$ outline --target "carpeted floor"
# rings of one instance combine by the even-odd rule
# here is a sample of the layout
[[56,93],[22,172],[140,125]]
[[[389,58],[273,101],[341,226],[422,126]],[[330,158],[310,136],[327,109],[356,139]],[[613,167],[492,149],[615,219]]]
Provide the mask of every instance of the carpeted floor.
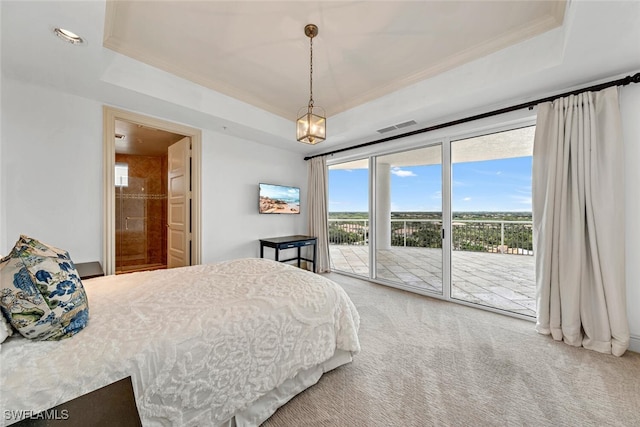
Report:
[[294,398],[262,425],[267,427],[292,426],[640,426],[640,354],[629,352],[619,358],[569,346],[535,332],[534,323],[455,304],[440,301],[333,273],[327,276],[342,285],[356,305],[361,316],[360,335],[362,350],[351,363],[325,374],[318,383]]

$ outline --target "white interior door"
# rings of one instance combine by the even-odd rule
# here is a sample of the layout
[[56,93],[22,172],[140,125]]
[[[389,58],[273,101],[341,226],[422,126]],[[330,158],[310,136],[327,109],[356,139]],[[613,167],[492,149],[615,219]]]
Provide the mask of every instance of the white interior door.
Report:
[[190,180],[190,137],[185,137],[168,148],[168,182],[167,247],[167,268],[172,268],[190,265]]

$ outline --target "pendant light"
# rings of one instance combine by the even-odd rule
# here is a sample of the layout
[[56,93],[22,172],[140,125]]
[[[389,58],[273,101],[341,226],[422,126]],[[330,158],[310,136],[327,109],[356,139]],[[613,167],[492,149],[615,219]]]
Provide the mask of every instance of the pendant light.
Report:
[[[307,24],[304,29],[305,34],[310,40],[310,78],[309,82],[310,90],[310,96],[308,106],[300,109],[298,113],[297,126],[297,141],[309,144],[316,144],[325,140],[326,136],[326,121],[324,109],[320,107],[314,107],[313,94],[313,39],[318,33],[318,27],[313,24]],[[322,110],[321,115],[317,110]]]

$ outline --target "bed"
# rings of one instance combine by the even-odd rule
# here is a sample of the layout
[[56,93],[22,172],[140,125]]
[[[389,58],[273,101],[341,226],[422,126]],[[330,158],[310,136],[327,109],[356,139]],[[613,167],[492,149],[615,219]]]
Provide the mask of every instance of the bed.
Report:
[[322,276],[281,263],[265,259],[240,259],[220,263],[96,278],[83,281],[90,310],[88,325],[73,337],[57,341],[33,341],[14,335],[0,346],[0,407],[6,410],[42,411],[131,375],[139,412],[144,426],[242,426],[259,425],[296,394],[316,383],[323,373],[349,362],[360,349],[358,338],[359,317],[354,305],[341,287]]

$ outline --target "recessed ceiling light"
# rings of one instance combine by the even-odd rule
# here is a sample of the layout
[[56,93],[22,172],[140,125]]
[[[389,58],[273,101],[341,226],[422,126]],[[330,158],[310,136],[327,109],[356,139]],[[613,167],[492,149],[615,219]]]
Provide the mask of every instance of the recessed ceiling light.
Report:
[[73,44],[80,44],[84,43],[84,42],[83,38],[72,32],[68,30],[56,27],[55,29],[54,27],[54,32],[58,37],[67,42]]

